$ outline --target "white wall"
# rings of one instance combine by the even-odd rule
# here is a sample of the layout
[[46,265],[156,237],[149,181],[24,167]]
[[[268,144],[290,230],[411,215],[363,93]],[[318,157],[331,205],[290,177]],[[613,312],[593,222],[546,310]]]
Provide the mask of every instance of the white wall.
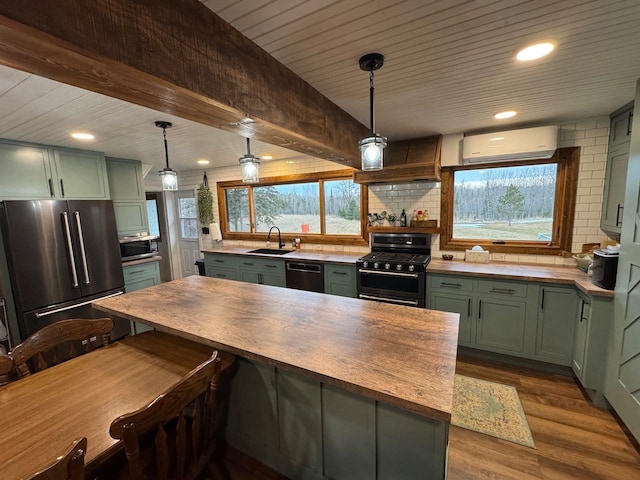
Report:
[[[580,146],[581,152],[572,251],[579,252],[583,243],[600,242],[609,238],[599,227],[603,193],[609,128],[609,116],[605,116],[560,123],[560,147]],[[403,207],[409,216],[416,210],[428,211],[429,219],[437,219],[440,226],[440,182],[412,182],[404,184],[373,185],[369,187],[369,212],[393,212],[399,215]],[[343,169],[342,165],[319,159],[300,158],[292,164],[282,161],[263,161],[259,172],[262,177]],[[241,177],[239,167],[235,165],[207,170],[208,179],[214,195],[214,213],[218,211],[215,183],[219,181],[237,180]],[[506,254],[506,262],[574,265],[574,260],[555,256]],[[197,188],[201,183],[204,170],[179,173],[179,189]],[[301,248],[310,249],[358,252],[367,252],[369,247],[359,247],[303,244]],[[146,191],[161,190],[159,177],[152,172],[145,179]],[[439,256],[439,236],[434,235],[432,246],[433,256]],[[263,242],[224,241],[224,244],[259,245]],[[209,237],[204,236],[200,238],[202,249],[213,245]],[[459,258],[464,257],[464,252],[448,252]]]

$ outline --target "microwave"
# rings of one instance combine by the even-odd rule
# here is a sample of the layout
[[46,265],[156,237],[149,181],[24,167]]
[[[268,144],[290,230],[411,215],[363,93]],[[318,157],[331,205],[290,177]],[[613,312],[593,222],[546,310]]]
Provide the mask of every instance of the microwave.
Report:
[[120,245],[120,250],[123,263],[136,260],[152,257],[158,254],[157,240],[160,237],[156,236],[144,235],[146,236],[134,236],[122,237],[119,239]]

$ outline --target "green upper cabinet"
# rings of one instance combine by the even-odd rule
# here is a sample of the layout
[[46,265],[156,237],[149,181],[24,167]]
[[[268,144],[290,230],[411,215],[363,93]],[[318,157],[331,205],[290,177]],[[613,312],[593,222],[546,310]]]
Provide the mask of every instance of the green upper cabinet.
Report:
[[103,153],[82,150],[68,149],[4,140],[0,140],[0,163],[2,167],[2,174],[0,180],[0,199],[7,199],[105,199],[110,199],[105,160]]
[[633,120],[633,114],[634,102],[630,102],[618,110],[611,114],[609,141],[609,149],[625,143],[630,142]]
[[607,233],[619,235],[621,231],[624,206],[624,198],[630,146],[630,136],[632,128],[634,103],[631,102],[615,112],[611,116],[609,141],[601,217],[601,229]]
[[146,200],[142,175],[141,161],[106,157],[106,166],[109,180],[109,184],[112,200],[117,201],[137,201]]
[[105,159],[102,153],[89,151],[69,149],[61,149],[57,148],[52,150],[57,179],[58,197],[68,199],[110,199]]
[[2,140],[0,144],[0,167],[2,171],[0,178],[0,199],[48,199],[54,197],[52,174],[49,159],[49,151],[46,147],[36,146],[30,146],[20,143]]
[[143,183],[141,162],[136,160],[112,158],[106,158],[106,167],[115,213],[118,232],[120,236],[132,235],[149,231],[146,204],[146,197]]

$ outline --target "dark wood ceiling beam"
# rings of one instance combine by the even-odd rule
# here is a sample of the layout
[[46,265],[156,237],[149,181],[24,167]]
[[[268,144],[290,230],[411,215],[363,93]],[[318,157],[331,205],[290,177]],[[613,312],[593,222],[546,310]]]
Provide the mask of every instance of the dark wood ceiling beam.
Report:
[[[0,2],[0,63],[8,66],[167,113],[293,150],[359,168],[357,142],[369,130],[199,2],[195,0],[42,0],[36,1],[8,0]],[[242,122],[245,117],[253,119],[253,123]]]

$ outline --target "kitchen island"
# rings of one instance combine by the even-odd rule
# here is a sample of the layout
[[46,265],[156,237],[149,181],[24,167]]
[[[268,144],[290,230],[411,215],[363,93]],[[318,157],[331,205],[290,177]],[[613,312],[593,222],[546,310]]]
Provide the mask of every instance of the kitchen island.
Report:
[[227,351],[241,357],[231,388],[226,429],[226,441],[292,478],[379,479],[444,478],[449,424],[451,415],[458,331],[458,315],[267,286],[194,276],[95,303],[95,308]]

